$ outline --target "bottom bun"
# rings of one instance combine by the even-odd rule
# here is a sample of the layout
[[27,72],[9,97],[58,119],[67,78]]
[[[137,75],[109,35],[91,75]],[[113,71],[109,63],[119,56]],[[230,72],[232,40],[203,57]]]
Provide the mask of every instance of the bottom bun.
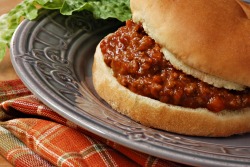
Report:
[[112,69],[105,64],[101,50],[98,44],[94,58],[93,71],[93,84],[98,94],[115,110],[146,126],[180,134],[198,136],[223,137],[250,132],[250,108],[243,109],[239,111],[223,111],[219,113],[214,113],[203,108],[195,109],[186,108],[167,104],[161,102],[156,100],[133,93],[128,89],[121,85],[119,83],[113,75]]

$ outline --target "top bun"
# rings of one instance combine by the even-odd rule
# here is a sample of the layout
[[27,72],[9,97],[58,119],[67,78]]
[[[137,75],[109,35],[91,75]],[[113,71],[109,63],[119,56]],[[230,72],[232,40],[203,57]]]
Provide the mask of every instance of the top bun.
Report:
[[184,64],[203,73],[213,76],[241,85],[250,86],[250,5],[238,0],[191,0],[187,1],[181,0],[130,0],[133,17],[134,22],[141,22],[145,30],[162,48],[166,49],[174,55],[180,61]]

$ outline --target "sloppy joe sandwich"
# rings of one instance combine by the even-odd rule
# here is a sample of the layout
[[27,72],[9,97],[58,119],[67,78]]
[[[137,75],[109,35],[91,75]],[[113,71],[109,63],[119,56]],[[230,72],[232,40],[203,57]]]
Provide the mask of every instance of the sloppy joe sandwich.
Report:
[[250,132],[250,18],[250,5],[239,0],[166,0],[130,0],[132,19],[127,21],[125,25],[103,39],[97,47],[94,58],[93,71],[93,84],[98,94],[113,108],[117,111],[146,126],[181,134],[200,136],[223,137]]

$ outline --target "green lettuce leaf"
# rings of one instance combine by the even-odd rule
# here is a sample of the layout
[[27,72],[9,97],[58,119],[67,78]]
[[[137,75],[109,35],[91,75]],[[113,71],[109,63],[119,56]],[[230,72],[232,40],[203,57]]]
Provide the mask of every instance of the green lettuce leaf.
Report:
[[33,0],[26,0],[18,5],[7,14],[0,16],[0,61],[4,57],[6,49],[6,46],[9,46],[10,41],[14,32],[20,23],[23,17],[31,20],[36,18],[38,14],[37,15],[38,11],[34,4]]
[[77,11],[87,10],[92,12],[95,18],[107,19],[108,18],[115,18],[121,21],[125,21],[130,18],[131,18],[131,14],[129,6],[129,0],[24,0],[8,13],[0,16],[0,62],[5,54],[6,47],[9,46],[12,36],[16,29],[23,19],[27,19],[32,20],[36,19],[38,15],[38,10],[42,8],[52,10],[60,10],[60,13],[64,15],[71,15]]

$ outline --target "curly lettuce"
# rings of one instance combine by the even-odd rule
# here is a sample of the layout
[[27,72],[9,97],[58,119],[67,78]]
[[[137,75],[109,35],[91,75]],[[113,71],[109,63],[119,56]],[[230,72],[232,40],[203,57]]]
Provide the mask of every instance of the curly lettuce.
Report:
[[16,29],[23,19],[27,19],[32,20],[36,19],[38,16],[38,10],[42,8],[52,10],[59,10],[61,14],[66,15],[71,15],[75,12],[85,10],[91,11],[93,13],[94,17],[99,19],[116,18],[121,21],[124,21],[131,18],[131,14],[129,4],[129,0],[24,0],[8,13],[0,16],[0,62],[4,56],[6,51],[6,47],[9,46],[12,36]]

